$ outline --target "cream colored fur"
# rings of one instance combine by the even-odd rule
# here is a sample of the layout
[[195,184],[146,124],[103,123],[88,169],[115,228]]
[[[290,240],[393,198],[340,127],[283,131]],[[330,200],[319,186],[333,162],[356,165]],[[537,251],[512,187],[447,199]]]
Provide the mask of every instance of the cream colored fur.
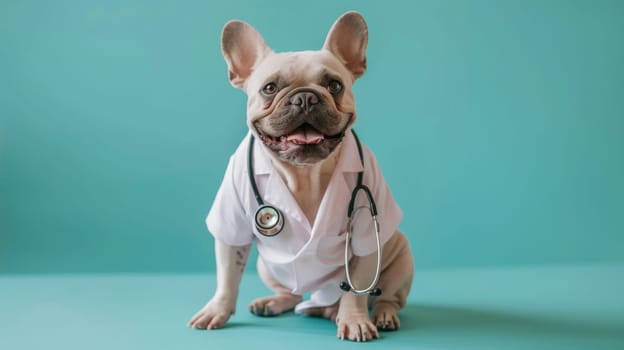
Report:
[[[336,128],[349,129],[356,119],[355,104],[351,84],[366,71],[366,57],[365,52],[368,41],[368,29],[362,16],[355,12],[348,12],[338,19],[330,30],[322,50],[284,53],[275,53],[266,44],[260,35],[248,24],[238,21],[231,21],[223,28],[222,45],[232,85],[245,91],[248,95],[247,122],[252,133],[259,137],[255,122],[266,118],[270,118],[283,99],[288,97],[291,91],[287,88],[277,94],[270,104],[259,93],[267,78],[279,71],[294,88],[303,86],[319,95],[334,113],[342,118]],[[327,318],[337,323],[337,336],[342,339],[366,341],[379,337],[378,330],[396,330],[400,325],[397,311],[405,305],[414,272],[412,257],[406,237],[399,231],[383,247],[382,273],[378,285],[384,291],[380,297],[358,296],[351,293],[344,293],[338,304],[306,311],[309,315]],[[240,267],[241,257],[245,264],[251,247],[233,247],[216,240],[215,247],[217,266],[217,288],[212,299],[190,319],[189,326],[200,329],[211,329],[223,327],[235,309],[242,272]],[[313,164],[294,164],[272,154],[273,164],[301,208],[311,225],[314,223],[318,209],[336,164],[341,147],[339,146],[328,157]],[[274,291],[275,295],[258,299],[252,302],[248,309],[258,315],[276,315],[293,309],[301,300],[301,296],[291,294],[288,289],[280,285],[259,260],[258,271],[263,281]],[[368,285],[376,265],[376,254],[362,257],[355,257],[350,261],[352,278],[356,285]],[[319,85],[319,76],[328,70],[340,76],[344,85],[344,91],[339,103],[335,103],[325,86]],[[368,314],[372,307],[372,319]]]

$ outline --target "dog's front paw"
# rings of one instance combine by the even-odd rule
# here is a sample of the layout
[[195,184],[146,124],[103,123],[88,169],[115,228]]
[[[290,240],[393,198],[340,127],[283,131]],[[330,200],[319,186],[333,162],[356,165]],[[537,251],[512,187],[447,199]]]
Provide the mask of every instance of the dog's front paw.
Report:
[[190,320],[187,325],[190,327],[197,329],[215,329],[223,327],[234,312],[234,305],[228,302],[214,299],[209,302],[198,312]]
[[340,311],[336,320],[337,326],[337,337],[342,340],[347,339],[352,340],[350,341],[364,342],[380,337],[377,328],[370,319],[367,313],[360,312],[342,313]]

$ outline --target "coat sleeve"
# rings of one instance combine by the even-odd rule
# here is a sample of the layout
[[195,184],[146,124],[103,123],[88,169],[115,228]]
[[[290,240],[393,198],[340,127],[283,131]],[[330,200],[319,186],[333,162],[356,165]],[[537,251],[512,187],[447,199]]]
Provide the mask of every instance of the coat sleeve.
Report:
[[[380,226],[380,240],[382,246],[390,239],[397,230],[403,216],[402,211],[395,200],[389,187],[383,176],[380,168],[374,155],[366,149],[365,166],[363,183],[370,189],[378,211],[377,219]],[[368,209],[364,209],[359,211],[354,218],[352,245],[353,253],[358,256],[364,256],[377,252],[377,247],[375,233],[375,228]],[[368,208],[364,193],[359,193],[357,203]]]
[[250,244],[253,240],[253,233],[251,223],[246,214],[240,194],[240,189],[235,180],[240,177],[240,171],[245,171],[236,162],[236,156],[232,156],[229,161],[223,180],[214,200],[213,204],[206,219],[207,228],[216,239],[228,245],[235,246],[241,246]]

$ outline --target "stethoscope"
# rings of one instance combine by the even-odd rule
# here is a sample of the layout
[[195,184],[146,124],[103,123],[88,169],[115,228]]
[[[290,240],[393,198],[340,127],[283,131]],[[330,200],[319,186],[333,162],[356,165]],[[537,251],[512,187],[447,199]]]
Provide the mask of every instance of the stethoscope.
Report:
[[[381,267],[381,254],[380,227],[377,217],[377,209],[370,190],[367,186],[363,184],[363,171],[358,172],[357,183],[352,193],[347,212],[348,219],[344,254],[346,277],[347,280],[340,283],[339,287],[346,292],[350,291],[357,295],[368,294],[372,296],[378,296],[382,293],[381,289],[376,288],[379,279]],[[369,203],[370,213],[374,224],[375,230],[377,249],[377,262],[375,275],[373,280],[367,288],[363,289],[357,289],[354,285],[351,278],[349,266],[350,248],[352,229],[353,217],[356,212],[365,206],[355,207],[357,196],[360,191],[364,192]],[[259,192],[254,178],[253,161],[253,146],[255,138],[252,134],[249,141],[248,156],[248,174],[253,193],[259,206],[254,216],[255,224],[257,231],[264,236],[271,237],[275,236],[281,232],[284,226],[284,217],[280,211],[275,207],[269,204],[265,204]],[[356,134],[352,129],[352,133],[356,142],[360,159],[363,167],[364,161],[362,147]]]

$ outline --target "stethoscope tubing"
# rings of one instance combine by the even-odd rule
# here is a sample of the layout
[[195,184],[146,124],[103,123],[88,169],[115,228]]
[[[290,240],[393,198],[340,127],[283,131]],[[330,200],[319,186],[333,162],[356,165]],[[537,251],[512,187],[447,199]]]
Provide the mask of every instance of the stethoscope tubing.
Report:
[[370,294],[375,288],[378,282],[380,276],[381,268],[381,255],[382,251],[379,230],[379,224],[375,214],[372,218],[374,223],[377,249],[376,271],[373,280],[367,288],[363,289],[358,289],[355,287],[351,277],[349,265],[350,257],[350,253],[351,227],[352,221],[350,217],[348,224],[348,228],[346,232],[346,240],[344,253],[345,265],[345,270],[347,282],[351,292],[358,295]]
[[[363,171],[359,171],[357,179],[357,184],[352,192],[347,213],[348,219],[344,254],[345,262],[345,272],[347,281],[340,284],[340,288],[358,295],[368,294],[373,295],[380,295],[382,290],[375,288],[379,280],[381,271],[382,251],[380,236],[380,226],[377,219],[378,211],[371,192],[369,188],[363,184]],[[371,215],[375,229],[375,236],[377,248],[377,255],[376,270],[373,281],[367,288],[361,289],[356,288],[352,280],[349,267],[352,224],[353,217],[355,213],[359,208],[355,208],[356,199],[359,191],[363,191],[368,201]],[[259,192],[255,181],[253,167],[253,151],[254,137],[252,134],[250,138],[248,152],[248,174],[253,193],[259,207],[254,219],[257,230],[263,235],[268,237],[272,237],[280,233],[283,227],[283,216],[279,210],[271,205],[265,204]],[[264,209],[268,209],[274,211],[277,216],[276,227],[267,227],[258,222],[259,212]],[[363,167],[364,165],[364,158],[361,144],[355,131],[351,130],[356,142],[360,159]]]

